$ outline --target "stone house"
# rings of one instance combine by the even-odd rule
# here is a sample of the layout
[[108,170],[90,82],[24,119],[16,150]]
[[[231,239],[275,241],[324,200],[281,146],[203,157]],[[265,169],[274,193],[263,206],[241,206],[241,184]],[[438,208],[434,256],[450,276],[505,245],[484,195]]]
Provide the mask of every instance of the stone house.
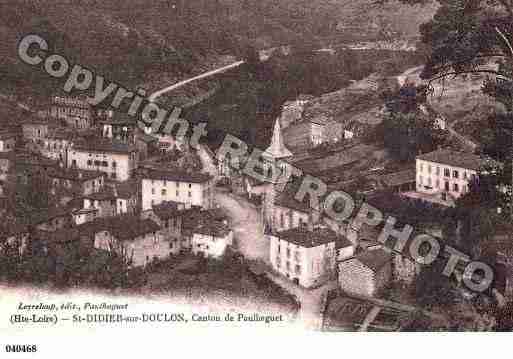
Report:
[[77,227],[80,232],[88,234],[92,239],[94,244],[94,248],[111,252],[115,252],[126,260],[128,265],[132,267],[137,267],[144,266],[156,259],[166,259],[169,255],[169,242],[164,239],[158,233],[161,229],[159,225],[150,219],[142,219],[136,216],[127,215],[114,217],[97,219],[93,221],[81,225]]
[[308,288],[321,285],[331,278],[335,273],[337,256],[346,256],[353,244],[339,237],[337,233],[327,228],[323,228],[319,227],[310,229],[305,226],[278,232],[270,233],[267,236],[270,242],[270,260],[272,268],[277,272],[303,287]]
[[213,178],[208,174],[196,172],[188,172],[178,169],[174,170],[149,170],[142,174],[141,185],[142,211],[150,210],[155,205],[168,201],[177,202],[208,209],[213,207],[213,199],[214,195],[213,186]]
[[68,167],[77,168],[87,170],[94,170],[104,172],[110,180],[121,182],[129,180],[138,166],[139,160],[139,156],[136,147],[116,140],[102,139],[95,139],[90,141],[76,142],[72,148],[68,150]]
[[151,210],[145,211],[140,214],[143,219],[150,219],[157,223],[161,228],[158,234],[163,238],[169,242],[169,252],[175,255],[186,249],[190,249],[190,243],[182,240],[182,218],[185,213],[185,204],[168,201],[153,206]]
[[193,254],[211,258],[219,258],[223,256],[227,248],[233,244],[233,233],[228,226],[226,222],[212,221],[203,221],[194,228],[191,243],[191,248]]
[[391,253],[383,249],[378,249],[363,252],[350,259],[340,262],[338,266],[339,284],[342,291],[349,293],[371,297],[376,295],[390,282],[392,275],[392,269],[391,265],[392,257]]
[[55,96],[57,97],[53,97],[49,113],[51,117],[65,122],[67,126],[76,129],[85,129],[90,128],[93,124],[93,111],[92,107],[85,98],[61,97]]

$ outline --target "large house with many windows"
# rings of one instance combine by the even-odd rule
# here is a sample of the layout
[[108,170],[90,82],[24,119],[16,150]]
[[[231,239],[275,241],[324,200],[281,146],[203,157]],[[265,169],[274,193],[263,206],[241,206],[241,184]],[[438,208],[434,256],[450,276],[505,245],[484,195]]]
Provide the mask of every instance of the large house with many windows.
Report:
[[142,209],[144,211],[152,209],[152,207],[167,201],[171,201],[185,204],[189,206],[196,206],[205,209],[209,209],[213,207],[213,180],[211,176],[207,174],[194,172],[188,172],[177,169],[175,170],[149,170],[142,176],[141,183]]
[[133,173],[138,167],[139,156],[136,148],[132,145],[113,140],[96,139],[88,142],[76,143],[72,148],[68,150],[68,167],[98,171],[105,173],[107,178],[114,181],[122,182],[130,179]]
[[469,191],[469,185],[477,176],[483,164],[483,159],[479,156],[474,154],[454,151],[447,149],[440,149],[440,150],[417,156],[416,161],[416,192],[407,194],[408,196],[447,206],[453,206],[457,199]]
[[344,258],[353,254],[354,249],[352,243],[332,230],[324,227],[310,228],[306,226],[302,226],[275,233],[268,234],[268,238],[270,242],[270,261],[274,270],[298,284],[307,288],[321,285],[334,276],[336,271],[336,263],[340,253]]

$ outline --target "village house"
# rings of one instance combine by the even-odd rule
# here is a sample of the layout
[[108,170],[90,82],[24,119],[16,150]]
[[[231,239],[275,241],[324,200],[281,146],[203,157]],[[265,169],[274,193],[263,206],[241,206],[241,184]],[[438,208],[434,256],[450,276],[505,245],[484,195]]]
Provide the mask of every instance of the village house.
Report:
[[326,116],[322,115],[302,120],[291,124],[285,129],[283,131],[283,137],[286,146],[294,152],[300,152],[320,145],[324,143],[331,143],[340,141],[343,137],[341,124]]
[[286,193],[282,193],[274,199],[274,203],[270,212],[269,225],[273,231],[281,231],[301,227],[308,224],[311,220],[314,223],[318,223],[320,216],[318,211],[312,211],[306,203],[299,202]]
[[139,207],[139,182],[135,180],[128,180],[128,181],[116,183],[111,183],[110,186],[116,197],[116,212],[118,215],[125,214],[135,214]]
[[50,109],[50,116],[55,119],[63,120],[66,124],[68,126],[77,130],[90,128],[93,124],[93,111],[91,106],[85,98],[61,97],[56,96],[52,98],[52,103]]
[[2,252],[7,253],[11,250],[16,250],[19,256],[23,255],[26,251],[28,247],[29,235],[29,231],[27,226],[16,221],[15,223],[8,222],[0,225],[0,255]]
[[26,120],[21,124],[22,128],[23,138],[28,141],[37,142],[35,141],[41,140],[47,137],[50,125],[48,121],[44,119],[35,118],[31,118]]
[[72,212],[65,208],[58,207],[54,208],[50,208],[42,210],[35,211],[27,213],[28,222],[30,226],[31,226],[37,230],[52,232],[59,230],[59,229],[70,228],[73,226]]
[[87,222],[97,218],[101,218],[110,217],[118,215],[135,214],[137,209],[137,190],[132,183],[107,184],[99,191],[82,196],[83,203],[82,207],[75,213],[75,222],[79,224]]
[[146,219],[151,219],[161,227],[161,229],[158,234],[163,238],[169,242],[169,250],[171,254],[177,254],[186,249],[190,249],[190,242],[182,240],[182,218],[185,213],[185,204],[170,201],[166,201],[152,207],[152,209],[141,213],[141,218]]
[[[189,250],[194,253],[205,256],[216,256],[217,250],[221,248],[224,253],[223,247],[227,246],[231,244],[232,237],[232,233],[224,233],[228,230],[227,223],[227,218],[217,210],[213,209],[203,210],[198,207],[191,207],[186,205],[182,218],[181,252]],[[219,238],[219,243],[211,248],[208,243],[217,241]],[[204,230],[211,225],[218,229],[211,230]],[[193,248],[195,242],[197,248]],[[221,235],[218,239],[217,235]]]
[[433,152],[417,156],[416,161],[416,192],[409,192],[407,195],[414,198],[419,198],[426,201],[452,207],[457,199],[469,191],[469,183],[475,179],[481,168],[483,161],[480,156],[469,153],[459,152],[448,149],[441,149]]
[[213,258],[219,258],[223,256],[227,248],[233,244],[233,233],[228,226],[226,222],[214,221],[202,221],[194,228],[191,243],[192,254],[199,255],[204,257]]
[[0,152],[10,152],[14,150],[15,149],[16,141],[16,135],[12,133],[7,132],[4,132],[0,133]]
[[282,112],[280,118],[280,124],[282,129],[286,129],[290,125],[300,120],[302,117],[305,106],[309,100],[313,99],[313,97],[308,95],[300,95],[296,100],[290,101],[285,102],[282,107]]
[[139,159],[137,150],[134,146],[114,140],[113,141],[107,140],[97,139],[89,141],[75,144],[72,148],[68,150],[68,167],[77,168],[87,170],[94,170],[106,173],[108,179],[114,181],[122,182],[130,179],[133,173],[137,169]]
[[376,295],[390,282],[392,275],[392,254],[384,249],[380,248],[379,249],[363,251],[352,258],[342,261],[338,265],[339,284],[342,291],[352,294],[367,296],[371,297]]
[[168,241],[158,235],[160,228],[158,224],[149,219],[142,219],[136,216],[121,216],[97,219],[91,222],[88,222],[77,227],[81,233],[87,233],[93,240],[94,248],[110,252],[114,252],[121,256],[127,263],[130,267],[137,267],[144,266],[156,259],[161,260],[167,258],[170,254]]
[[60,196],[65,196],[72,197],[89,195],[93,193],[98,192],[103,188],[104,182],[104,173],[96,171],[90,171],[59,167],[50,168],[46,173],[50,181],[52,194]]
[[76,134],[68,129],[60,128],[50,128],[48,134],[41,141],[40,153],[44,156],[51,159],[67,164],[67,156],[68,150],[72,147],[74,139]]
[[204,209],[208,209],[213,207],[213,180],[211,176],[207,174],[186,172],[177,168],[176,170],[164,170],[160,171],[154,170],[148,170],[142,177],[141,181],[142,211],[150,210],[154,206],[166,201],[172,201],[200,207]]
[[310,229],[303,225],[302,227],[294,228],[283,231],[271,233],[267,235],[270,242],[270,261],[274,270],[300,285],[307,288],[317,286],[322,284],[333,277],[335,273],[337,256],[343,256],[350,255],[350,250],[353,246],[352,243],[341,237],[335,232],[327,228],[323,228],[319,227]]
[[135,118],[130,117],[127,115],[120,112],[107,112],[105,118],[100,121],[102,128],[102,136],[106,138],[111,139],[117,140],[121,142],[133,144],[135,142],[136,122]]

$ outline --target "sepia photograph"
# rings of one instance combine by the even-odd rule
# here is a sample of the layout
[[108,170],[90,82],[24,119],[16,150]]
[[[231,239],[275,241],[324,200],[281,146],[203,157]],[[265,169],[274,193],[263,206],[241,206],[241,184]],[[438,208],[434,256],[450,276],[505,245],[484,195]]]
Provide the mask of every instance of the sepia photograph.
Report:
[[[97,355],[121,340],[127,357],[150,355],[140,344],[142,337],[162,343],[151,355],[175,353],[168,348],[182,344],[208,354],[229,336],[241,349],[226,350],[238,357],[252,345],[286,347],[279,338],[293,336],[295,351],[305,345],[311,350],[288,356],[332,355],[323,340],[354,347],[348,354],[361,355],[357,346],[381,356],[394,342],[411,352],[451,335],[488,346],[486,338],[502,339],[513,327],[513,0],[0,0],[0,358],[65,358],[80,347],[77,357]],[[203,346],[192,338],[213,335]],[[459,344],[445,344],[463,357]],[[180,344],[179,334],[192,340]]]

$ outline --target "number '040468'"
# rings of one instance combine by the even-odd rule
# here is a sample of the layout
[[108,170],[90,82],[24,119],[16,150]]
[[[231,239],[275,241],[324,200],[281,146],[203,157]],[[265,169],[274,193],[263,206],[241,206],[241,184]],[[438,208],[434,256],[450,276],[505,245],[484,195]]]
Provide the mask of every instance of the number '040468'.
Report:
[[35,345],[6,345],[5,347],[5,351],[9,353],[26,353],[37,352],[37,346]]

